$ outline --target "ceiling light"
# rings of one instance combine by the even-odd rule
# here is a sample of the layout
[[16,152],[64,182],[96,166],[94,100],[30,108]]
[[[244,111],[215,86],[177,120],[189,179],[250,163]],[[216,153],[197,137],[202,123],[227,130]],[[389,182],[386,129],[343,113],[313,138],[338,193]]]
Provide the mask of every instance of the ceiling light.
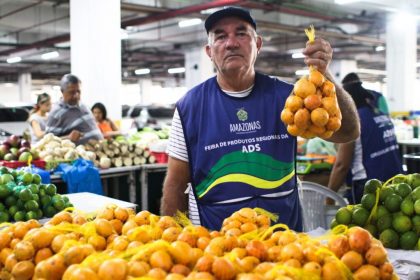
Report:
[[60,48],[69,48],[71,46],[71,42],[70,41],[66,41],[68,42],[65,42],[54,44],[55,47]]
[[298,48],[296,49],[291,49],[286,51],[286,53],[292,54],[295,53],[301,53],[305,50],[302,48]]
[[200,11],[201,14],[211,14],[221,9],[219,8],[211,8],[207,9]]
[[295,71],[295,75],[302,76],[307,75],[309,74],[309,70],[307,69],[302,69]]
[[138,69],[133,72],[137,75],[143,75],[148,74],[150,73],[150,69],[148,68],[141,68],[143,69]]
[[45,53],[41,55],[41,58],[45,60],[47,60],[59,57],[59,53],[57,51],[53,51],[51,52]]
[[375,49],[376,52],[379,52],[385,50],[385,47],[383,46],[377,46]]
[[179,27],[181,28],[197,25],[201,23],[203,21],[199,18],[191,18],[193,19],[183,20],[179,22],[178,23]]
[[168,69],[168,73],[171,74],[179,73],[183,73],[185,72],[185,68],[183,67],[180,67],[176,68],[172,68]]
[[297,53],[293,53],[292,56],[293,59],[298,59],[303,58],[306,56],[302,53],[301,52]]
[[20,57],[12,57],[10,58],[9,58],[5,61],[8,61],[6,62],[11,64],[13,63],[17,63],[21,61],[23,59]]
[[360,2],[360,0],[334,0],[335,4],[344,5],[353,3]]
[[361,73],[377,75],[385,75],[388,73],[385,70],[371,69],[360,68],[356,70],[356,72]]

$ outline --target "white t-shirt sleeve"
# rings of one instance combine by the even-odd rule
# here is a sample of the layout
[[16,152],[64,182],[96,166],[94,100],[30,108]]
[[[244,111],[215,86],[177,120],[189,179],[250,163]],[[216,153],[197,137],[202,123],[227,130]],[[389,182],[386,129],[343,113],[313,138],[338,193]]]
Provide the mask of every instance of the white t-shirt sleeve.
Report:
[[170,156],[186,162],[188,162],[189,161],[188,156],[184,133],[183,134],[183,129],[179,114],[177,110],[178,109],[176,109],[173,116],[171,128],[169,138],[167,149],[167,152]]

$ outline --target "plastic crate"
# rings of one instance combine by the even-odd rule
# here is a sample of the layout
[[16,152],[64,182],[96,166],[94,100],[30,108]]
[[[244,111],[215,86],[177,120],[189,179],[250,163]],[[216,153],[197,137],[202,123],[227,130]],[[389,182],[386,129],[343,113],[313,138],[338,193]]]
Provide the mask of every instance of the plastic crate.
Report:
[[167,153],[161,152],[151,152],[151,156],[152,155],[156,158],[156,162],[159,163],[166,163],[168,162],[168,158],[169,158]]
[[[2,160],[1,162],[0,160],[0,165],[3,166],[14,169],[21,167],[27,166],[27,164],[26,162],[16,161],[6,161]],[[43,169],[45,169],[46,165],[46,162],[43,160],[34,160],[30,163],[36,167]]]

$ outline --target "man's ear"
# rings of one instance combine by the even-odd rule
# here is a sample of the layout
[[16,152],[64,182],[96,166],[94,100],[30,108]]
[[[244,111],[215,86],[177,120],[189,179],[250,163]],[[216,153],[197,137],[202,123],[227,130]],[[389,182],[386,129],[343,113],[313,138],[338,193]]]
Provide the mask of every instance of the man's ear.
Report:
[[263,43],[262,38],[261,36],[257,36],[256,45],[257,43],[257,53],[259,53],[261,48],[262,48]]
[[211,49],[209,45],[206,45],[205,48],[206,53],[211,60],[212,60]]

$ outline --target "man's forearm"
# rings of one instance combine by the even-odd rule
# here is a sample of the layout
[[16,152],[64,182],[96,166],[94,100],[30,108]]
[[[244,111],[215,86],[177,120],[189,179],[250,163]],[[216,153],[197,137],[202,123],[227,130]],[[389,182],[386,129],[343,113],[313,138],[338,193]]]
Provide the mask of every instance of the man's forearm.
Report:
[[161,215],[166,215],[171,216],[175,215],[178,210],[182,212],[186,212],[188,210],[187,199],[187,195],[182,191],[171,191],[174,189],[181,189],[178,187],[179,188],[173,187],[169,187],[169,186],[165,184],[161,201]]

